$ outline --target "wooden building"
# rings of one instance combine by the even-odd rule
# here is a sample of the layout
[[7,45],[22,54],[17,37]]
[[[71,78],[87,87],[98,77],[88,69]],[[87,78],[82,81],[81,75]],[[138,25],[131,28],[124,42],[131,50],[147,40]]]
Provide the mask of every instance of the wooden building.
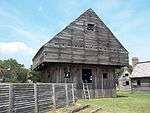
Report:
[[150,91],[150,61],[145,61],[147,62],[138,62],[133,69],[133,71],[130,77],[131,79],[131,87],[133,90],[146,91]]
[[83,92],[83,83],[88,83],[90,95],[91,98],[106,97],[112,97],[115,86],[115,69],[123,66],[128,65],[128,52],[116,38],[110,30],[96,14],[92,9],[89,9],[79,16],[76,20],[72,22],[60,32],[54,36],[51,40],[41,47],[33,59],[33,69],[41,72],[43,77],[45,81],[43,82],[62,83],[66,82],[71,83],[75,83],[78,90],[78,97],[81,98],[84,96],[82,92]]

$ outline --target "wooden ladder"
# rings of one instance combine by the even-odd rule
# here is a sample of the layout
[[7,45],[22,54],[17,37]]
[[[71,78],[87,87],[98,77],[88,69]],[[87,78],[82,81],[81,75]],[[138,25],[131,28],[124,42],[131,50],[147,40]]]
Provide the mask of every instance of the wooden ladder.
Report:
[[86,99],[90,99],[90,94],[87,82],[85,84],[83,81],[83,86],[84,98]]

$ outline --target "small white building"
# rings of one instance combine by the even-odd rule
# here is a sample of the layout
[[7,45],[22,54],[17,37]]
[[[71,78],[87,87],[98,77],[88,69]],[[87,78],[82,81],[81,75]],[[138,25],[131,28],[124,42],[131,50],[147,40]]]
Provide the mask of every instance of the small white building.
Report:
[[131,73],[129,72],[129,68],[128,67],[124,67],[124,70],[122,74],[118,80],[119,84],[119,89],[122,90],[131,90],[131,82],[130,77]]
[[134,68],[133,67],[133,71],[130,77],[131,79],[131,83],[132,83],[131,85],[133,90],[148,91],[150,91],[150,61],[147,61],[143,62],[138,62]]

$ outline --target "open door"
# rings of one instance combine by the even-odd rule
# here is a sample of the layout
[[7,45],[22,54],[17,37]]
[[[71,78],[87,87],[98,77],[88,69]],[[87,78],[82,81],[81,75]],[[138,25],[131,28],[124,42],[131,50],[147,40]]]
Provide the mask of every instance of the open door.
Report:
[[92,69],[82,69],[82,79],[84,83],[92,83]]

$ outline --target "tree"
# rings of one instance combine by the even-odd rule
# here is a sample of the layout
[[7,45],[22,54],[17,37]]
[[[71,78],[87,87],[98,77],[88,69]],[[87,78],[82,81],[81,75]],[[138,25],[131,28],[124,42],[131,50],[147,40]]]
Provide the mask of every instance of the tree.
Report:
[[10,82],[14,83],[18,82],[23,83],[28,82],[28,80],[30,80],[36,83],[37,82],[44,82],[41,80],[43,80],[41,76],[40,72],[35,71],[31,69],[26,69],[24,65],[23,64],[19,64],[16,60],[11,58],[12,59],[5,60],[1,61],[3,60],[0,60],[0,81],[2,77],[3,78],[3,82]]
[[19,64],[16,60],[11,58],[11,59],[1,61],[1,65],[3,66],[4,70],[4,75],[3,82],[22,82],[20,83],[24,82],[27,82],[27,75],[29,70],[25,68],[23,64]]
[[2,61],[0,59],[0,81],[2,81],[4,74],[4,69],[2,65]]
[[43,80],[40,72],[36,71],[30,69],[29,73],[28,74],[28,79],[29,79],[35,83],[38,82],[43,82]]
[[0,76],[3,76],[4,72],[4,70],[2,66],[0,64]]

